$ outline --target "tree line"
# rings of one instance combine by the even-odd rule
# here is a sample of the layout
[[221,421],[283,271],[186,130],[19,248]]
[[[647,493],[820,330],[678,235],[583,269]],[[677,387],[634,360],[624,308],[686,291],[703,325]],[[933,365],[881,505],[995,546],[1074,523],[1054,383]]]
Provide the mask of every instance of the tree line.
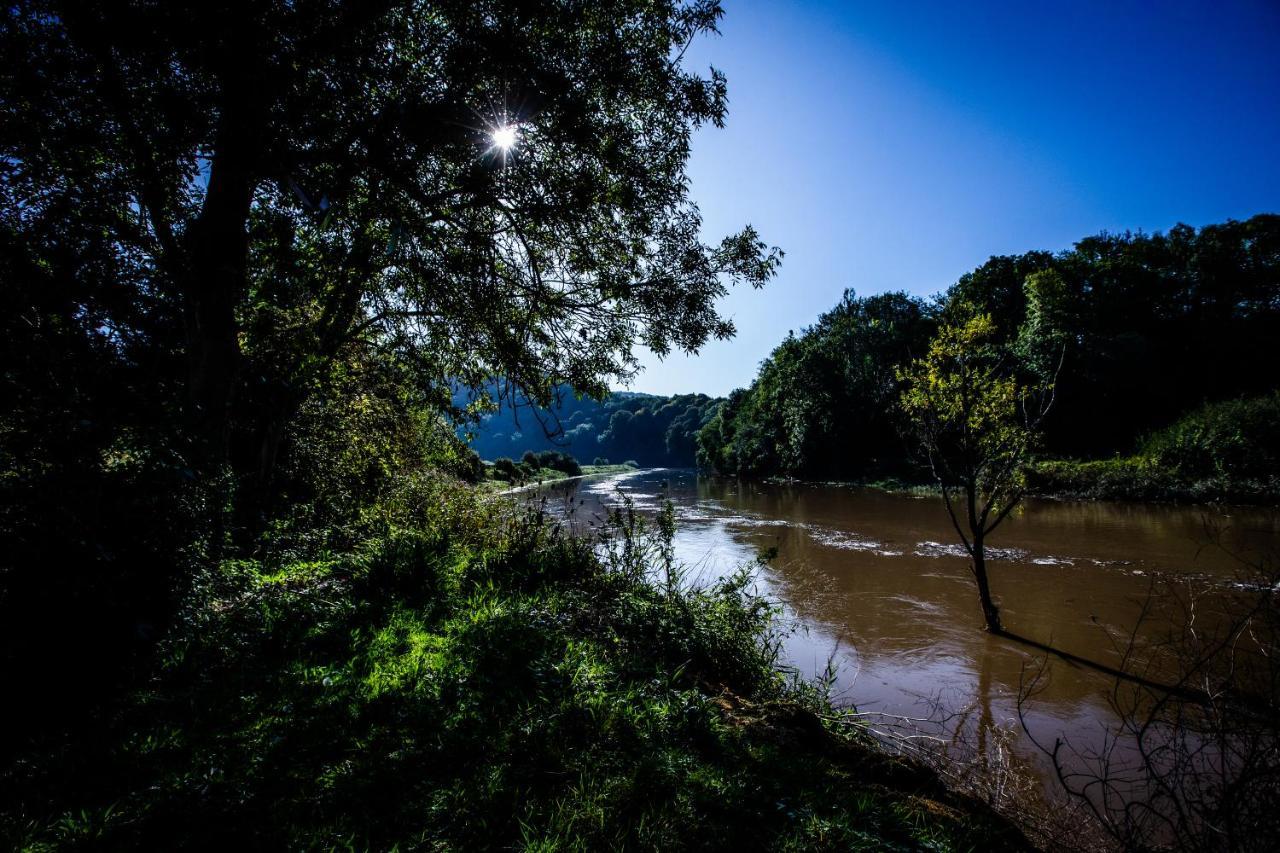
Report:
[[[1269,353],[1280,334],[1280,215],[1260,214],[1249,219],[1196,228],[1180,224],[1165,233],[1102,234],[1081,240],[1070,250],[994,257],[960,279],[942,295],[927,300],[898,292],[858,298],[852,291],[800,335],[791,334],[766,358],[751,386],[733,392],[699,434],[699,463],[724,474],[849,480],[893,476],[920,478],[928,474],[898,402],[905,387],[899,371],[926,352],[939,331],[962,315],[987,315],[993,343],[1024,350],[1027,366],[1053,371],[1055,403],[1040,425],[1040,456],[1066,458],[1106,458],[1150,449],[1157,466],[1174,464],[1175,437],[1159,437],[1163,430],[1186,433],[1191,427],[1177,423],[1208,404],[1267,395],[1277,384]],[[1246,432],[1270,459],[1266,418],[1251,414]],[[1240,413],[1256,411],[1266,403],[1241,404]]]
[[709,421],[720,401],[703,394],[664,396],[617,391],[600,400],[575,396],[570,389],[560,389],[559,401],[546,408],[527,405],[492,413],[462,430],[474,451],[489,461],[501,457],[519,458],[525,451],[558,451],[571,454],[584,464],[600,459],[615,463],[633,461],[647,467],[689,467],[695,465],[699,430]]

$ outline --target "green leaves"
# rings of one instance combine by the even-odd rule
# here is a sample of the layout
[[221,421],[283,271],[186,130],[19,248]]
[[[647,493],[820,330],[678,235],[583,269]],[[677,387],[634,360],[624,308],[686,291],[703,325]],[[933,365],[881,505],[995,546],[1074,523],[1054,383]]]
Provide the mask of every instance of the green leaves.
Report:
[[1022,376],[1039,376],[1018,360],[1019,348],[1000,341],[992,316],[955,302],[948,308],[954,320],[941,327],[925,355],[897,371],[904,386],[900,401],[951,508],[950,493],[954,490],[965,496],[967,525],[974,540],[980,542],[1006,515],[1021,498],[1026,486],[1026,473],[1039,437],[1038,428],[1052,401],[1052,379],[1040,379],[1039,384],[1024,384]]

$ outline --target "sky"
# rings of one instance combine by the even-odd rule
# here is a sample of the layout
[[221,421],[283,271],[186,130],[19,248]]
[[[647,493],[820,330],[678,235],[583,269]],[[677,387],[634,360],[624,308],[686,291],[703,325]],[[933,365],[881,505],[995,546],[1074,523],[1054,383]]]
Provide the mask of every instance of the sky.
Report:
[[938,293],[992,255],[1069,248],[1077,239],[1103,231],[1163,231],[1180,222],[1196,226],[1280,210],[1280,0],[1057,2],[888,2],[804,3],[725,0],[720,36],[703,37],[686,54],[689,69],[719,68],[729,77],[729,115],[726,127],[698,130],[688,171],[708,243],[752,223],[767,242],[787,252],[778,276],[762,290],[736,289],[718,306],[738,327],[734,340],[708,343],[695,358],[676,353],[663,361],[642,351],[643,371],[630,390],[664,394],[702,392],[718,396],[750,383],[760,363],[790,330],[802,331],[851,288],[862,295],[897,289],[924,296]]

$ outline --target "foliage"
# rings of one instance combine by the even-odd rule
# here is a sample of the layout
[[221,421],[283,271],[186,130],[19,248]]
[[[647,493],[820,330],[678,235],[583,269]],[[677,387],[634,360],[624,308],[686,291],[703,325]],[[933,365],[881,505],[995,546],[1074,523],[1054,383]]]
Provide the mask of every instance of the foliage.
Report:
[[[693,130],[725,119],[726,90],[723,75],[698,76],[677,61],[692,38],[713,30],[722,11],[714,2],[651,4],[618,0],[586,14],[558,3],[514,4],[477,15],[471,4],[393,2],[351,9],[311,4],[243,3],[210,16],[211,27],[189,26],[206,8],[119,2],[71,8],[35,1],[6,8],[0,46],[18,73],[4,77],[5,243],[22,274],[92,306],[87,328],[110,330],[110,338],[142,340],[161,331],[186,361],[187,414],[197,423],[209,461],[243,465],[237,446],[271,441],[305,399],[311,382],[343,346],[393,350],[430,380],[479,387],[494,377],[545,405],[560,382],[597,395],[635,371],[631,345],[691,351],[734,330],[713,308],[729,280],[762,285],[778,262],[749,227],[712,247],[699,242],[700,215],[688,197],[684,171]],[[520,143],[512,152],[495,152],[488,131],[508,123],[518,127]]]
[[1186,484],[1169,471],[1156,468],[1140,457],[1130,456],[1096,460],[1040,460],[1028,472],[1028,493],[1039,495],[1047,495],[1071,499],[1153,502],[1167,502],[1182,499],[1205,500],[1213,497],[1189,492]]
[[1030,485],[1034,492],[1113,500],[1271,502],[1280,494],[1280,394],[1272,394],[1208,404],[1182,417],[1173,424],[1150,434],[1132,456],[1086,462],[1051,460],[1036,464]]
[[1143,442],[1139,453],[1154,464],[1188,478],[1212,479],[1225,482],[1262,481],[1280,476],[1280,390],[1267,395],[1209,404],[1181,418],[1167,428],[1157,431]]
[[1058,455],[1097,456],[1131,452],[1141,437],[1206,402],[1268,392],[1276,386],[1266,355],[1280,327],[1280,215],[1261,214],[1244,221],[1230,221],[1197,229],[1182,224],[1157,234],[1102,234],[1081,240],[1071,250],[1054,255],[1042,252],[995,258],[959,280],[946,298],[967,300],[994,317],[997,327],[1012,337],[1039,313],[1048,315],[1069,347],[1057,383],[1057,405],[1044,424],[1047,451]]
[[562,452],[548,450],[537,454],[538,467],[559,471],[570,476],[576,476],[582,474],[582,468],[573,456]]
[[[850,293],[812,328],[786,338],[766,361],[750,387],[733,392],[700,434],[700,464],[724,474],[839,479],[921,478],[888,413],[900,392],[895,372],[923,353],[940,319],[968,307],[992,318],[999,344],[1024,366],[1042,375],[1056,374],[1056,405],[1043,422],[1043,450],[1047,455],[1092,458],[1133,453],[1144,437],[1207,403],[1272,392],[1276,384],[1269,351],[1280,334],[1280,216],[1265,214],[1196,229],[1181,224],[1163,234],[1103,234],[1081,240],[1070,250],[995,257],[960,278],[945,294],[927,303],[897,294],[855,300]],[[1272,472],[1248,474],[1243,493],[1276,476]]]
[[910,469],[894,412],[900,385],[894,369],[923,348],[934,330],[933,311],[921,301],[901,293],[858,298],[848,290],[842,302],[799,336],[789,336],[762,365],[758,377],[748,389],[733,392],[699,433],[699,464],[723,473],[760,476],[839,477],[879,476]]
[[[0,661],[30,687],[32,725],[57,721],[136,678],[201,569],[287,541],[295,549],[344,548],[358,538],[395,477],[431,468],[476,481],[484,466],[452,436],[456,421],[475,417],[494,397],[547,403],[565,385],[597,396],[634,373],[633,345],[689,351],[733,331],[714,303],[733,283],[763,284],[779,260],[750,229],[706,245],[684,172],[692,132],[725,117],[724,76],[693,71],[679,61],[691,40],[714,31],[721,12],[714,2],[489,5],[453,2],[156,4],[125,0],[79,5],[33,0],[7,5],[0,18],[0,137],[0,403]],[[56,661],[83,655],[89,676],[68,702],[57,691]],[[516,125],[520,142],[505,154],[492,147],[490,131]]]
[[565,476],[573,477],[583,474],[583,469],[573,456],[555,451],[545,451],[538,453],[526,451],[518,464],[507,457],[501,457],[493,462],[493,478],[513,484],[523,484],[533,480],[542,480],[553,472]]

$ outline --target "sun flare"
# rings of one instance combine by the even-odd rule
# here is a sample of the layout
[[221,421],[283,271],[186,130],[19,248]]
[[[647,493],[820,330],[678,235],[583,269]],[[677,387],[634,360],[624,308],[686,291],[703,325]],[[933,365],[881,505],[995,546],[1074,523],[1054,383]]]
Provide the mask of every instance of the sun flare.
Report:
[[503,125],[491,131],[490,137],[494,147],[504,152],[509,151],[517,143],[517,132],[515,127],[511,125]]

